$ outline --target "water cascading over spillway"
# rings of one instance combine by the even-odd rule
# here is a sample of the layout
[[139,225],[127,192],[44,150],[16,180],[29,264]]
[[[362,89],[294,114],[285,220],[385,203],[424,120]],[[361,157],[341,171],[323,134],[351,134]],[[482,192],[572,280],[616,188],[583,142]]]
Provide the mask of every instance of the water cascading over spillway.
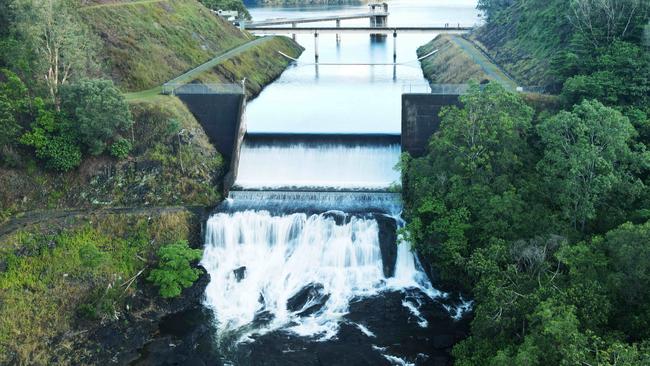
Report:
[[[262,334],[281,329],[296,335],[326,340],[335,336],[352,300],[410,288],[419,290],[432,300],[443,295],[433,288],[406,242],[396,242],[396,229],[401,223],[399,217],[401,209],[400,194],[386,191],[400,178],[394,167],[399,158],[399,148],[394,136],[321,136],[259,135],[248,136],[243,148],[236,188],[217,213],[207,221],[205,249],[202,264],[210,274],[211,280],[206,291],[205,304],[214,311],[219,331],[222,335],[233,335],[242,342],[254,334]],[[405,306],[417,317],[417,304],[405,302]],[[382,245],[382,238],[393,237],[392,242]],[[358,324],[365,334],[371,335],[372,331]],[[418,318],[419,326],[426,326],[426,321]],[[380,224],[390,220],[393,225]]]
[[258,135],[248,135],[243,145],[235,187],[239,189],[258,189],[359,190],[386,190],[392,185],[399,182],[399,174],[395,169],[401,153],[399,139],[397,135],[300,135]]
[[206,247],[202,263],[211,275],[211,281],[206,291],[206,305],[214,310],[222,331],[235,331],[259,321],[259,332],[283,328],[303,336],[317,336],[326,339],[335,335],[340,318],[347,313],[350,299],[376,294],[384,290],[412,287],[420,288],[432,297],[440,295],[416,266],[416,261],[406,243],[402,243],[397,256],[394,278],[387,279],[384,275],[379,241],[380,229],[375,219],[353,216],[347,218],[340,212],[307,215],[303,213],[274,216],[267,211],[249,211],[229,213],[219,213],[211,217],[207,224]]

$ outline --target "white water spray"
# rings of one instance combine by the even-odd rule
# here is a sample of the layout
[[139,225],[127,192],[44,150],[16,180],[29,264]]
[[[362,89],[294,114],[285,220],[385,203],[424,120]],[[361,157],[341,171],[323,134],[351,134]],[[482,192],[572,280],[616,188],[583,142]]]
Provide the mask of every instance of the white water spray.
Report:
[[[337,333],[340,320],[347,313],[350,300],[356,297],[370,296],[383,291],[417,287],[432,298],[442,294],[433,288],[417,265],[416,260],[406,243],[400,243],[394,278],[386,279],[383,273],[377,221],[371,218],[350,217],[340,223],[330,214],[313,215],[297,214],[274,216],[265,211],[245,211],[232,213],[218,213],[207,221],[206,243],[202,264],[210,274],[211,280],[206,291],[205,304],[215,312],[220,332],[239,331],[254,323],[264,312],[273,316],[271,321],[244,331],[244,335],[256,332],[261,333],[282,328],[302,336],[314,336],[327,340]],[[318,289],[318,294],[305,296],[305,301],[292,309],[286,304],[289,300],[311,286]],[[317,310],[305,315],[310,308]]]

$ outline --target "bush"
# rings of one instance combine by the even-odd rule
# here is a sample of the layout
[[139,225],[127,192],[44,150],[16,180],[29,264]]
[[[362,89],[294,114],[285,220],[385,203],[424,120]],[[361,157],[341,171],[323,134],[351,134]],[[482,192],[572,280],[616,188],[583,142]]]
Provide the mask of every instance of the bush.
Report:
[[110,154],[114,157],[118,159],[125,159],[131,151],[132,147],[131,142],[126,139],[120,137],[111,145],[110,150]]
[[132,126],[133,122],[127,103],[121,93],[110,80],[83,80],[73,84],[64,85],[61,90],[61,103],[62,109],[70,119],[75,121],[79,134],[79,141],[88,153],[92,155],[99,155],[105,151],[107,144],[118,132],[126,130]]
[[159,261],[158,268],[151,271],[148,280],[152,282],[160,288],[159,292],[162,297],[167,298],[171,298],[176,297],[181,294],[182,289],[189,287],[199,278],[200,270],[191,267],[190,263],[200,259],[202,254],[200,250],[188,248],[188,241],[181,240],[174,243],[166,245],[160,248],[158,252]]
[[20,142],[35,149],[37,158],[44,160],[49,168],[59,171],[68,171],[74,169],[80,164],[82,156],[80,148],[77,141],[77,136],[69,121],[60,113],[49,109],[39,100],[35,100],[38,110],[38,115],[36,120],[32,125],[32,129],[21,137]]

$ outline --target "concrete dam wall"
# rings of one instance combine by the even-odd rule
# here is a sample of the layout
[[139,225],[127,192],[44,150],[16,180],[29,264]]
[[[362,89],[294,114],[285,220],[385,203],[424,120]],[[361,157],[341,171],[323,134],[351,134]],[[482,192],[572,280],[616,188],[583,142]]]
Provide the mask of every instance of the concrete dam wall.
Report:
[[402,151],[408,152],[414,157],[419,157],[425,154],[430,136],[439,129],[440,122],[439,113],[444,106],[454,105],[459,106],[461,105],[458,95],[448,94],[418,94],[402,94],[402,116],[401,139]]

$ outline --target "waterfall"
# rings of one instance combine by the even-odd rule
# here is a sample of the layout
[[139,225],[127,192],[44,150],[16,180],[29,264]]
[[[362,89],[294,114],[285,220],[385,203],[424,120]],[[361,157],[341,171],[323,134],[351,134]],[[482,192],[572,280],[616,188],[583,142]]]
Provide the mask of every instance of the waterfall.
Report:
[[205,305],[214,311],[221,334],[243,331],[242,338],[251,333],[263,333],[282,328],[299,335],[329,339],[337,334],[339,323],[347,311],[351,299],[378,294],[383,291],[417,287],[431,297],[442,295],[430,286],[406,243],[400,244],[394,278],[385,279],[382,269],[382,259],[379,241],[380,229],[376,220],[371,217],[345,216],[344,220],[332,213],[308,215],[303,213],[273,215],[267,211],[248,211],[215,214],[207,221],[205,250],[202,263],[212,278],[206,292]]

